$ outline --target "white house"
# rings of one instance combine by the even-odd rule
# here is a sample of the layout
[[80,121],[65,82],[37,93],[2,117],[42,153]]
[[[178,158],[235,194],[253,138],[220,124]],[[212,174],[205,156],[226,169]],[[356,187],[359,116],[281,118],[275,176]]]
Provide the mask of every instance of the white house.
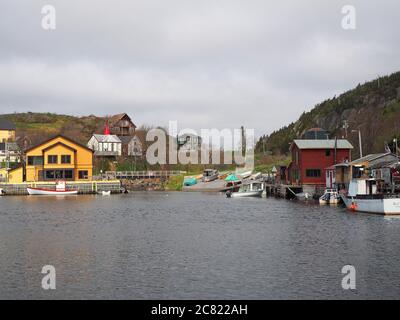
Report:
[[0,163],[6,163],[8,162],[17,163],[21,162],[21,154],[20,149],[17,144],[18,143],[12,142],[7,142],[3,143],[0,143]]
[[94,134],[87,144],[89,148],[93,150],[95,156],[104,157],[113,157],[122,155],[122,143],[118,136],[114,135],[106,135]]
[[179,150],[188,151],[188,152],[193,151],[197,151],[201,149],[202,140],[201,137],[193,134],[187,133],[188,134],[183,134],[178,137],[178,146]]

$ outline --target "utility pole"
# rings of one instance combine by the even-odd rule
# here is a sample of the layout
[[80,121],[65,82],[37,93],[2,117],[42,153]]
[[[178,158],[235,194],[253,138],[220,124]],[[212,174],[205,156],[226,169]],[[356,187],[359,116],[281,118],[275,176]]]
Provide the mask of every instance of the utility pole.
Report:
[[345,137],[347,140],[348,133],[347,131],[349,127],[348,121],[346,120],[344,120],[343,123],[343,127],[345,131]]
[[241,126],[241,132],[242,148],[242,154],[245,154],[246,152],[246,146],[245,135],[244,126]]
[[359,138],[359,142],[360,158],[362,158],[363,157],[362,144],[361,130],[352,130],[352,132],[358,133],[356,132],[358,131]]

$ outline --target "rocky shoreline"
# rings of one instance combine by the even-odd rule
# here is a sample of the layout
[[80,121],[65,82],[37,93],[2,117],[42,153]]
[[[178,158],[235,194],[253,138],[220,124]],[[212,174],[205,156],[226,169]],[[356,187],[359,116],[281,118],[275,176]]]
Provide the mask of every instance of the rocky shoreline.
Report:
[[166,180],[164,179],[160,179],[156,178],[158,179],[148,179],[126,180],[121,180],[121,183],[122,187],[128,191],[165,191]]

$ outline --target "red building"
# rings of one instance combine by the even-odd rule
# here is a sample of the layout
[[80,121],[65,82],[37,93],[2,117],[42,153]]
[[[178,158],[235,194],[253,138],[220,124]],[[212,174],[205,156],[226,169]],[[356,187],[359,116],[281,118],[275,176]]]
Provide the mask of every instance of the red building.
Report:
[[326,139],[324,140],[294,140],[290,148],[292,160],[288,168],[288,183],[294,185],[307,185],[326,186],[326,169],[335,164],[347,161],[351,161],[351,151],[353,147],[346,139],[330,140]]

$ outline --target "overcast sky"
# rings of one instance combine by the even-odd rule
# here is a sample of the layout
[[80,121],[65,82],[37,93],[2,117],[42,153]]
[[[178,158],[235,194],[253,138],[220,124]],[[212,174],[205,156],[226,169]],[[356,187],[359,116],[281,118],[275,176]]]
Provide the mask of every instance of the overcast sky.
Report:
[[[255,129],[257,135],[270,132],[297,119],[300,114],[322,101],[368,80],[400,70],[400,36],[400,0],[323,1],[319,0],[120,0],[0,0],[0,113],[28,111],[65,113],[76,115],[128,113],[137,125],[166,125],[169,120],[178,120],[180,127],[205,128],[246,127]],[[343,15],[341,11],[345,4],[354,5],[357,11],[357,30],[344,30],[341,25]],[[41,9],[44,4],[52,4],[56,10],[56,30],[43,30],[41,23],[42,18]]]

